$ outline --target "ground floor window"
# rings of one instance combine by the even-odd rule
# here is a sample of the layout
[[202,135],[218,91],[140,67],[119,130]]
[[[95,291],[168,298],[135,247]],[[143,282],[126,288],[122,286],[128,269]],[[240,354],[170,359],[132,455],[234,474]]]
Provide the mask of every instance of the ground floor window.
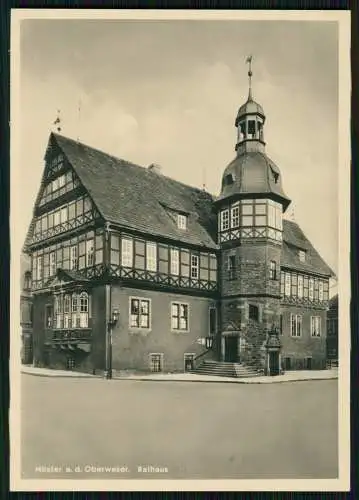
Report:
[[291,336],[294,337],[299,337],[301,336],[302,326],[302,316],[300,315],[296,315],[292,314],[291,317]]
[[67,293],[63,295],[55,295],[54,301],[55,309],[55,323],[54,327],[57,329],[80,328],[88,328],[89,324],[89,316],[90,312],[89,301],[89,296],[87,292],[83,291],[79,293]]
[[130,327],[134,328],[149,329],[150,327],[150,300],[134,297],[130,298]]
[[188,304],[180,303],[175,303],[173,302],[171,306],[171,326],[172,330],[188,331],[188,322],[189,308]]
[[321,317],[319,316],[312,316],[311,319],[311,336],[314,337],[320,337],[321,335]]
[[67,362],[66,364],[67,370],[73,370],[75,367],[75,359],[73,357],[69,357],[67,358]]
[[195,354],[193,353],[185,353],[184,356],[184,369],[186,372],[190,371],[194,369],[194,364]]
[[151,353],[149,356],[150,368],[151,372],[162,372],[163,370],[163,354],[161,353]]

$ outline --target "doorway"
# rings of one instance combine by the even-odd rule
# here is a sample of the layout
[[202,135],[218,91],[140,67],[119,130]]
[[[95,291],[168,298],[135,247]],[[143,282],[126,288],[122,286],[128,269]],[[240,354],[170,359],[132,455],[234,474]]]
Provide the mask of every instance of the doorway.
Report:
[[229,337],[225,337],[225,352],[224,361],[227,362],[237,362],[238,360],[238,337],[236,336],[227,336]]
[[279,375],[279,352],[277,351],[273,351],[269,352],[269,365],[270,375],[272,376]]

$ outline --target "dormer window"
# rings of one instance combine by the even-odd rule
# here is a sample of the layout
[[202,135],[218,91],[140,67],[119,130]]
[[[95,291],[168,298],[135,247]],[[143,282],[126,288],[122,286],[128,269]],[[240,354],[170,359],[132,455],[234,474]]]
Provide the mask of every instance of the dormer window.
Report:
[[303,250],[299,250],[298,254],[300,262],[305,262],[306,258],[306,252]]
[[233,174],[227,174],[224,179],[224,184],[227,185],[232,185],[234,183],[234,179]]
[[279,177],[279,173],[274,170],[271,167],[271,172],[274,182],[274,183],[278,183]]
[[183,229],[183,230],[187,229],[187,216],[182,214],[177,214],[177,226],[179,229]]

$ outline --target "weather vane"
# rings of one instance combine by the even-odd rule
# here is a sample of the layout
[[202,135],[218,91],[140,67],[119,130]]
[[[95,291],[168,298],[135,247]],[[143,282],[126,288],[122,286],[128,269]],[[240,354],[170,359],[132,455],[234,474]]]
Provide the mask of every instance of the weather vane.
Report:
[[248,72],[249,82],[249,99],[253,96],[251,96],[252,78],[252,57],[253,59],[252,55],[251,55],[246,58],[246,64],[250,65],[249,66]]
[[61,128],[60,124],[61,124],[60,114],[60,110],[57,110],[57,117],[55,121],[52,123],[55,125],[57,125],[57,128],[56,128],[58,132],[61,132]]

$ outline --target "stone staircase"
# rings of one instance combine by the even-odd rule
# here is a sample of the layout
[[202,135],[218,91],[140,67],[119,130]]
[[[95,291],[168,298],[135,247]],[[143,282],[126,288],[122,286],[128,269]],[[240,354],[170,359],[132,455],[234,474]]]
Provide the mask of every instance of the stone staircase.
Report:
[[206,360],[196,368],[191,371],[191,373],[206,375],[227,377],[234,378],[246,378],[259,376],[263,375],[255,369],[255,368],[238,363],[228,362],[223,362],[210,360]]

